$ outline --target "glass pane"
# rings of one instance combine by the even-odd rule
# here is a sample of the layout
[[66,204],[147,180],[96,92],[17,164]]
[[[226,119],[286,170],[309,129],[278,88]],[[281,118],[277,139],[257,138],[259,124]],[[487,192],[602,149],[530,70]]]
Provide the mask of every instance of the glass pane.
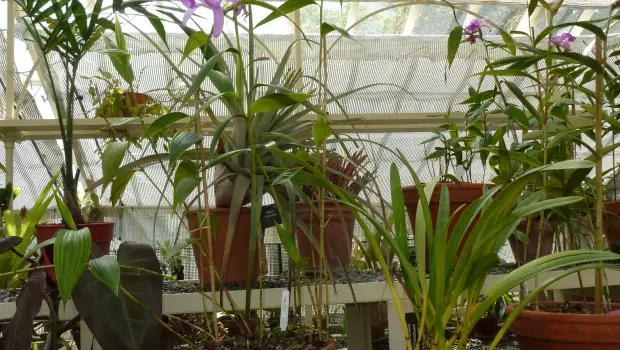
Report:
[[[443,6],[425,5],[421,10],[414,26],[413,35],[442,35],[448,33],[455,24],[454,14],[450,8]],[[464,20],[465,15],[461,13],[462,14],[458,14],[459,22]]]

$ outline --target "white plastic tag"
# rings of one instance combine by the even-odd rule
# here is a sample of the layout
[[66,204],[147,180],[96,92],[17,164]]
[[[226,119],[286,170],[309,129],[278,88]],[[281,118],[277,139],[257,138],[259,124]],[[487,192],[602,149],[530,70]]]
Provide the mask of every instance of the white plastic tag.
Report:
[[290,294],[289,290],[285,289],[284,289],[282,293],[281,302],[280,326],[281,331],[285,331],[286,330],[288,325],[289,307],[289,302]]

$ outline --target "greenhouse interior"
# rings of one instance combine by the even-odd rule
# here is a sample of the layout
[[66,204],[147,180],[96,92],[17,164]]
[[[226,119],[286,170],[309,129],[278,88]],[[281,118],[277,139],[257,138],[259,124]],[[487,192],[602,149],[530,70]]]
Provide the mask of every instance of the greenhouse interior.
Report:
[[620,350],[620,139],[620,40],[620,0],[283,0],[9,0],[0,2],[0,208],[0,350],[162,350],[177,349],[236,350],[463,350]]

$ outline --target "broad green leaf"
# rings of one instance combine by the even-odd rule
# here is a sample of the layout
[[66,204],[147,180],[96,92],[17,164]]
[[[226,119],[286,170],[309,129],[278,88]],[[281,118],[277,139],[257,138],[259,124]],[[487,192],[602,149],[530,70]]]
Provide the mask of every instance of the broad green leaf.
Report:
[[587,160],[583,160],[573,159],[554,163],[545,167],[545,170],[555,170],[576,169],[587,169],[595,167],[597,163]]
[[288,0],[278,7],[279,11],[273,11],[269,14],[254,27],[257,28],[287,14],[305,7],[311,5],[316,5],[316,2],[312,0]]
[[229,76],[219,71],[211,70],[208,75],[209,79],[214,85],[220,93],[235,93],[235,91],[233,83]]
[[184,202],[191,193],[197,188],[200,183],[200,178],[185,178],[179,181],[179,183],[175,185],[174,192],[173,206],[173,210],[175,210],[179,204]]
[[230,48],[229,49],[215,54],[208,60],[203,64],[200,70],[193,80],[191,85],[182,100],[185,101],[189,101],[200,88],[205,79],[208,77],[210,71],[214,68],[221,58],[224,53],[228,52],[232,52],[237,53],[236,49]]
[[102,193],[103,193],[110,182],[114,177],[118,170],[122,162],[129,147],[129,141],[114,141],[109,143],[108,143],[102,155],[102,168],[103,174],[102,178],[103,182]]
[[124,34],[122,30],[120,22],[117,17],[115,21],[115,32],[116,46],[121,50],[127,52],[127,47]]
[[132,170],[120,175],[116,177],[112,184],[111,188],[111,192],[110,199],[111,197],[112,206],[116,206],[118,202],[121,198],[129,182],[132,178],[136,171]]
[[24,255],[24,259],[26,259],[30,257],[37,252],[42,248],[46,247],[55,243],[57,237],[53,237],[36,245],[28,250]]
[[520,108],[512,104],[508,104],[504,109],[504,113],[511,119],[517,123],[522,127],[528,127],[529,125],[529,121],[524,111]]
[[273,93],[262,97],[253,102],[250,107],[250,115],[257,113],[278,111],[279,110],[302,102],[308,99],[313,96],[311,94],[297,93]]
[[65,305],[71,295],[72,291],[83,272],[90,255],[91,247],[91,235],[88,228],[84,228],[79,230],[60,230],[57,235],[56,241],[54,245],[54,268],[58,285],[62,300]]
[[288,181],[296,175],[301,169],[302,168],[293,168],[295,169],[290,169],[280,174],[279,174],[277,178],[273,180],[272,185],[274,186],[282,184]]
[[115,44],[107,37],[105,37],[104,41],[107,51],[108,56],[116,70],[123,79],[132,87],[134,79],[134,74],[131,66],[129,62],[129,54],[126,52],[117,48]]
[[331,129],[327,123],[324,118],[320,118],[312,125],[312,135],[315,145],[318,147],[322,146],[325,142],[331,135]]
[[151,123],[146,132],[146,136],[150,137],[155,135],[163,130],[167,129],[171,125],[176,122],[185,118],[190,118],[187,114],[180,112],[171,112],[159,117]]
[[182,180],[189,177],[193,178],[197,178],[199,175],[199,169],[198,165],[194,162],[186,159],[187,160],[182,160],[179,164],[175,173],[174,184],[176,185]]
[[591,57],[575,52],[551,52],[550,56],[558,58],[562,58],[585,65],[593,70],[598,73],[603,73],[603,66],[595,59]]
[[456,26],[458,27],[453,28],[450,33],[448,39],[447,57],[448,63],[448,67],[450,68],[457,54],[463,35],[463,30],[460,26]]
[[536,119],[540,120],[539,114],[536,108],[530,103],[521,90],[517,85],[512,82],[506,81],[504,82],[509,89],[517,98],[523,105]]
[[77,228],[74,221],[72,216],[68,208],[64,202],[61,198],[56,192],[54,195],[57,205],[59,211],[61,215],[61,217],[69,229],[73,230],[77,230]]
[[188,148],[197,143],[202,141],[202,136],[193,132],[183,131],[174,135],[170,143],[169,150],[169,167],[172,167],[174,164]]
[[74,17],[79,31],[82,38],[87,38],[88,36],[87,16],[83,5],[79,2],[81,1],[74,0],[71,5]]
[[95,259],[90,260],[88,263],[91,272],[103,283],[110,288],[115,295],[118,295],[118,292],[120,284],[120,267],[116,259],[108,255],[103,256]]
[[[200,239],[187,237],[189,238],[187,238],[183,239],[172,247],[168,252],[168,256],[175,256],[181,253],[183,250],[191,245],[200,241]],[[215,226],[211,226],[214,231],[217,226],[216,224]]]
[[195,50],[200,47],[206,44],[210,40],[210,35],[209,35],[202,31],[196,31],[191,34],[186,43],[183,51],[183,55],[180,62],[181,63]]
[[392,200],[392,208],[394,219],[394,231],[396,240],[401,247],[401,249],[407,249],[408,235],[406,223],[406,213],[404,203],[403,192],[401,182],[400,174],[396,165],[393,162],[390,168],[390,185]]
[[540,84],[540,82],[537,78],[530,74],[524,71],[520,70],[515,70],[508,69],[504,70],[486,70],[482,72],[475,75],[485,76],[489,75],[493,76],[512,77],[525,77],[529,79],[538,84]]
[[535,10],[538,4],[538,0],[529,0],[528,7],[528,17],[531,17]]

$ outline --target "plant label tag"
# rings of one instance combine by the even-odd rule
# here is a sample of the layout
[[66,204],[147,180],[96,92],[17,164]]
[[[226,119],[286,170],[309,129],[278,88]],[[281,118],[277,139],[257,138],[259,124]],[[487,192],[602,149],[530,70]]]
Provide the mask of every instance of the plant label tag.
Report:
[[262,229],[266,229],[282,223],[282,219],[276,205],[274,203],[269,205],[263,205],[261,212],[261,223]]
[[289,307],[289,303],[290,293],[288,289],[284,289],[282,293],[281,302],[280,326],[281,331],[285,331],[286,330],[288,325]]
[[405,313],[405,319],[408,329],[409,335],[413,349],[414,348],[415,350],[417,341],[418,335],[418,327],[417,320],[416,316],[414,312],[409,312],[411,313]]

